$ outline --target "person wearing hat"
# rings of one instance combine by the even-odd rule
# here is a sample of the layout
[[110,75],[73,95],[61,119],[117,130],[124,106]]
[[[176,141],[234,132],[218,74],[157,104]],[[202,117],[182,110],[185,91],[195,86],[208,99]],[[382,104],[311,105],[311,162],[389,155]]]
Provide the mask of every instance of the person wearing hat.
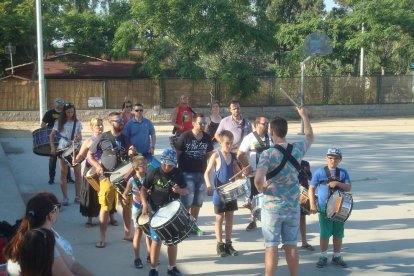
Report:
[[[59,118],[64,106],[64,100],[61,98],[56,98],[54,102],[54,108],[47,111],[44,115],[42,119],[41,127],[43,128],[46,127],[50,129],[52,129],[54,125],[56,120]],[[49,159],[49,180],[48,182],[50,185],[54,184],[54,180],[56,172],[57,155],[51,155]],[[70,170],[68,170],[67,177],[67,182],[70,183],[74,183],[74,181],[71,177]]]
[[[333,253],[332,264],[341,267],[347,267],[346,263],[343,259],[341,255],[342,240],[344,236],[344,222],[340,222],[327,219],[325,212],[326,210],[326,204],[331,193],[336,189],[346,192],[350,191],[352,186],[348,173],[345,169],[337,167],[342,159],[342,152],[338,147],[333,147],[328,149],[326,157],[327,166],[318,169],[314,174],[309,187],[309,194],[311,213],[319,212],[320,236],[320,248],[321,254],[316,265],[319,268],[326,267],[328,260],[327,253],[330,237],[333,236]],[[319,209],[317,210],[315,203],[315,191],[317,191]]]
[[[161,166],[150,172],[145,180],[141,189],[142,205],[142,214],[147,215],[150,209],[155,212],[161,207],[174,200],[178,200],[182,196],[188,194],[187,186],[182,171],[177,167],[177,156],[175,151],[171,149],[165,149],[161,156]],[[161,244],[161,240],[152,228],[150,228],[151,240],[152,240],[150,254],[151,267],[149,275],[158,275],[158,270],[157,266],[160,253]],[[182,275],[176,266],[177,249],[177,245],[170,245],[167,250],[169,263],[167,274],[170,275]]]

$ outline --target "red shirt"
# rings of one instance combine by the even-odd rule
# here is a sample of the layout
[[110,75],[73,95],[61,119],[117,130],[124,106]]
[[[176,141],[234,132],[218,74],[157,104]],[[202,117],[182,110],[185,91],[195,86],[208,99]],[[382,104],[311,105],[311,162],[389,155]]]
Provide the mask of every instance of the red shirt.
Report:
[[177,129],[176,133],[179,134],[183,133],[184,131],[191,130],[193,126],[192,125],[192,119],[193,115],[191,107],[187,106],[184,107],[184,106],[179,105],[177,110],[176,123],[176,124],[181,125],[185,126],[184,127],[183,129]]

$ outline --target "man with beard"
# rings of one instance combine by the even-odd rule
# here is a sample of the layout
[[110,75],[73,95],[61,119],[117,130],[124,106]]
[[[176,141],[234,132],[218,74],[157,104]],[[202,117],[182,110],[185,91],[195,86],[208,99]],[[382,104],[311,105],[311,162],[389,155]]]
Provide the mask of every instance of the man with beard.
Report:
[[[109,215],[109,211],[115,207],[117,202],[117,194],[115,188],[110,182],[108,173],[116,170],[121,165],[122,161],[129,160],[127,149],[129,149],[130,145],[128,138],[122,133],[124,126],[124,121],[119,112],[113,112],[109,114],[109,120],[110,130],[97,137],[93,144],[90,146],[87,157],[91,164],[95,169],[96,173],[100,176],[104,176],[104,178],[100,180],[100,190],[98,194],[99,202],[101,205],[99,216],[100,228],[100,241],[96,243],[96,247],[101,248],[105,247],[105,242],[107,226]],[[129,236],[131,217],[131,207],[128,208],[126,202],[123,202],[123,214],[125,233],[125,237]],[[98,150],[102,150],[102,156],[100,162],[96,161],[93,156]],[[132,170],[124,176],[127,180]],[[133,147],[129,150],[133,152]]]

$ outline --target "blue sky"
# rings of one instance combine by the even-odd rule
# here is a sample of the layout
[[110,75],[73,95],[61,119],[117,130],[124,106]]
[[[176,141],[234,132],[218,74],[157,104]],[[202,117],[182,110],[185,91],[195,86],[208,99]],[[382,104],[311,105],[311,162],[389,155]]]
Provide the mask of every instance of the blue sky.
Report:
[[327,11],[331,10],[334,6],[336,6],[333,0],[325,0],[325,4],[326,8]]

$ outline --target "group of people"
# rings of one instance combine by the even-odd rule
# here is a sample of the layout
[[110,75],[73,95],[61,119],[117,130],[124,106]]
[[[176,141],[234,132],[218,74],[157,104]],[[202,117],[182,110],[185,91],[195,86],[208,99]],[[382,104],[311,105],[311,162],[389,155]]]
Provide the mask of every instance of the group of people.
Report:
[[[266,275],[274,275],[277,269],[279,244],[282,243],[291,275],[297,275],[299,260],[297,245],[299,228],[302,235],[302,247],[313,250],[306,240],[306,223],[305,214],[301,213],[299,201],[300,194],[298,168],[291,159],[296,160],[309,174],[301,184],[306,185],[309,180],[310,213],[319,212],[321,234],[321,256],[316,266],[321,267],[327,266],[327,251],[330,238],[333,234],[334,252],[332,263],[343,267],[347,266],[340,254],[344,229],[343,223],[328,220],[324,213],[324,207],[332,189],[350,190],[352,184],[345,169],[337,169],[343,153],[337,148],[330,148],[326,157],[330,178],[325,168],[318,169],[312,178],[309,165],[303,158],[314,139],[312,128],[305,108],[297,106],[297,111],[304,123],[304,139],[293,143],[287,142],[288,123],[283,117],[276,117],[271,120],[264,116],[257,116],[253,123],[242,115],[240,104],[237,100],[231,101],[229,108],[231,115],[221,118],[218,102],[212,102],[210,117],[196,112],[190,107],[188,96],[180,96],[179,106],[172,113],[171,121],[176,138],[172,148],[163,150],[160,160],[162,164],[156,168],[149,166],[153,161],[156,142],[156,135],[153,123],[143,115],[144,108],[142,104],[125,101],[122,112],[111,112],[108,117],[109,131],[104,132],[102,118],[91,119],[92,136],[84,140],[71,164],[60,158],[61,173],[62,205],[68,205],[67,180],[68,167],[73,166],[76,183],[76,193],[74,201],[81,203],[81,213],[88,218],[86,225],[93,226],[92,217],[99,216],[100,239],[95,246],[99,248],[106,248],[106,232],[108,223],[116,224],[113,214],[119,201],[123,210],[125,240],[133,240],[135,268],[142,268],[143,264],[139,254],[140,242],[143,232],[136,220],[141,215],[151,215],[171,201],[178,199],[196,222],[206,194],[213,196],[215,218],[216,254],[221,257],[238,255],[238,251],[234,249],[232,241],[233,215],[238,209],[237,200],[224,202],[219,193],[219,188],[242,174],[247,180],[250,191],[243,206],[251,209],[252,199],[262,195],[261,224],[265,247],[265,265]],[[61,116],[55,122],[50,136],[52,159],[60,151],[79,143],[82,139],[82,125],[76,117],[75,105],[56,99],[56,106],[62,106]],[[150,234],[146,237],[147,261],[151,265],[150,275],[158,275],[158,269],[161,240],[156,231],[150,227]],[[182,275],[176,266],[178,245],[168,245],[168,275]],[[122,171],[124,187],[121,192],[111,181],[111,173],[125,167],[129,168]],[[99,187],[98,192],[84,178],[83,185],[79,163],[86,159],[83,176],[92,175]],[[257,228],[256,217],[252,211],[246,231]],[[203,231],[196,225],[191,231],[197,235],[205,235]],[[61,138],[56,148],[52,142],[58,132]],[[134,235],[131,230],[131,218],[134,222]],[[316,206],[315,192],[318,197]],[[223,240],[223,223],[225,223]]]

